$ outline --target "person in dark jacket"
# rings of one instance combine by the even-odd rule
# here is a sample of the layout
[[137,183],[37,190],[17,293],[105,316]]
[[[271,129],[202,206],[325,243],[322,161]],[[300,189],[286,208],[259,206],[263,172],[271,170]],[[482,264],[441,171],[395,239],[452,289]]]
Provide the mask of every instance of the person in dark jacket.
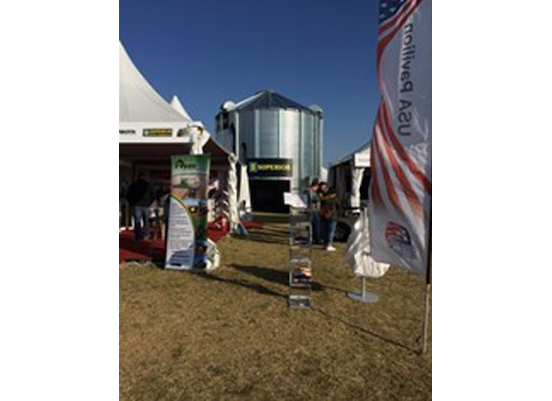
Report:
[[319,184],[318,180],[314,179],[311,184],[308,193],[309,207],[312,227],[313,241],[316,245],[322,243],[321,236],[321,225],[320,208],[321,206],[320,201],[320,197],[318,192]]
[[150,234],[150,224],[149,220],[150,214],[150,206],[154,200],[154,192],[150,183],[146,181],[143,173],[139,173],[137,181],[133,182],[128,189],[127,194],[127,198],[133,210],[135,230],[135,238],[137,241],[149,238]]
[[337,195],[335,192],[328,189],[327,183],[323,182],[319,186],[319,195],[321,203],[321,209],[322,233],[323,233],[322,237],[326,250],[332,252],[337,249],[332,245],[337,223],[338,214],[337,209]]

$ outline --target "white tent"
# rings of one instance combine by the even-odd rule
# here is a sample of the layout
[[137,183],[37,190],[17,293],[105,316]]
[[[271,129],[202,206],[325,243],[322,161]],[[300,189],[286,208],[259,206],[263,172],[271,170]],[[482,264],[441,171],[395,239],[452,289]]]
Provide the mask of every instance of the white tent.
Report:
[[[203,148],[208,141],[210,140],[211,136],[203,126],[202,122],[193,122],[188,129],[188,130],[192,138],[194,138],[194,142],[191,150],[191,154],[203,154]],[[192,120],[189,114],[184,108],[181,103],[179,98],[174,94],[170,105],[182,116],[187,119]]]
[[240,223],[238,208],[237,188],[238,184],[237,179],[237,170],[236,168],[237,158],[232,152],[228,157],[228,159],[230,166],[228,181],[228,193],[229,213],[230,231],[234,233],[238,232],[238,228]]
[[251,199],[250,192],[249,179],[247,171],[247,165],[241,165],[240,186],[239,190],[238,203],[241,208],[242,203],[245,208],[244,212],[247,214],[251,212],[252,208],[251,207]]
[[159,95],[147,81],[134,64],[119,41],[119,143],[189,143],[195,140],[190,134],[188,128],[196,124],[188,117],[178,112]]
[[165,101],[147,81],[134,64],[121,43],[119,42],[119,130],[120,158],[125,165],[132,165],[132,159],[137,159],[145,161],[175,154],[184,154],[189,153],[202,154],[204,145],[213,157],[219,158],[223,157],[226,165],[229,152],[213,140],[201,122],[193,120],[176,95],[170,104]]
[[370,154],[371,146],[369,142],[359,147],[359,148],[333,165],[339,165],[345,163],[353,163],[355,167],[361,167],[363,168],[370,167]]
[[192,119],[181,103],[177,95],[173,95],[172,101],[171,102],[171,106],[180,114],[185,118],[189,120],[193,120]]
[[370,254],[370,238],[368,216],[367,210],[365,208],[353,226],[353,229],[348,240],[346,258],[351,268],[355,274],[361,277],[368,277],[375,278],[383,276],[388,270],[390,265],[386,263],[381,263],[374,260]]
[[[366,168],[370,168],[370,151],[371,149],[370,142],[368,142],[330,167],[330,179],[336,187],[340,204],[347,204],[349,208],[358,209],[361,203],[361,195],[360,191]],[[346,184],[346,177],[350,174],[351,178],[351,189],[348,194]]]
[[146,171],[152,181],[167,181],[170,173],[170,157],[174,155],[207,153],[211,155],[211,164],[210,175],[220,180],[221,190],[231,185],[234,225],[238,223],[237,212],[237,178],[234,164],[234,180],[229,175],[231,164],[228,158],[230,153],[211,137],[201,122],[192,119],[178,98],[174,96],[170,104],[164,100],[146,80],[130,59],[121,42],[119,46],[120,69],[119,84],[120,116],[119,137],[120,177],[127,181],[132,180],[136,171]]

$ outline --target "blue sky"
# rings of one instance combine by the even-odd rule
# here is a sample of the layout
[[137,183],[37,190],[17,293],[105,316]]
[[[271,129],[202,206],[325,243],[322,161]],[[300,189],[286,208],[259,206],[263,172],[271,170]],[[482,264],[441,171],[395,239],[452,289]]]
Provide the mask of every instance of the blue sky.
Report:
[[119,0],[120,38],[134,62],[155,89],[170,102],[173,93],[177,94],[192,117],[201,121],[214,133],[214,117],[225,100],[241,100],[261,89],[272,89],[304,105],[318,104],[324,109],[325,127],[324,159],[326,163],[339,159],[369,140],[379,100],[375,69],[375,51],[377,42],[378,0],[237,0],[231,1],[209,0]]

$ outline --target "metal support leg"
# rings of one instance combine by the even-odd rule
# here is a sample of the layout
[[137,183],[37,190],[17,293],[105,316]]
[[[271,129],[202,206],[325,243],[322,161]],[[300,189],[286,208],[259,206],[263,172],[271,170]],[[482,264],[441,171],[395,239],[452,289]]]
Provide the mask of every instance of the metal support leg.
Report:
[[361,277],[361,291],[359,292],[349,292],[348,291],[347,296],[353,300],[365,303],[374,303],[378,301],[380,297],[376,294],[368,292],[366,292],[365,286],[365,282],[366,278],[365,277]]

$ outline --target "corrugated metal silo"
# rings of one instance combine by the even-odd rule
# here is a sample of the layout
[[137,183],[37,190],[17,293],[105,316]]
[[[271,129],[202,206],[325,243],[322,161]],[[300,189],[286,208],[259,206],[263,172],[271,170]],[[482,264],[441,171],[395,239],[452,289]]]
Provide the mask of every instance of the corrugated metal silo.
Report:
[[254,210],[283,211],[283,192],[289,191],[299,193],[307,190],[309,181],[320,176],[322,163],[323,123],[322,109],[315,105],[308,108],[272,91],[264,90],[238,103],[227,102],[222,105],[221,111],[216,117],[217,126],[216,132],[217,139],[230,150],[234,151],[241,162],[247,163],[250,177],[253,206]]

